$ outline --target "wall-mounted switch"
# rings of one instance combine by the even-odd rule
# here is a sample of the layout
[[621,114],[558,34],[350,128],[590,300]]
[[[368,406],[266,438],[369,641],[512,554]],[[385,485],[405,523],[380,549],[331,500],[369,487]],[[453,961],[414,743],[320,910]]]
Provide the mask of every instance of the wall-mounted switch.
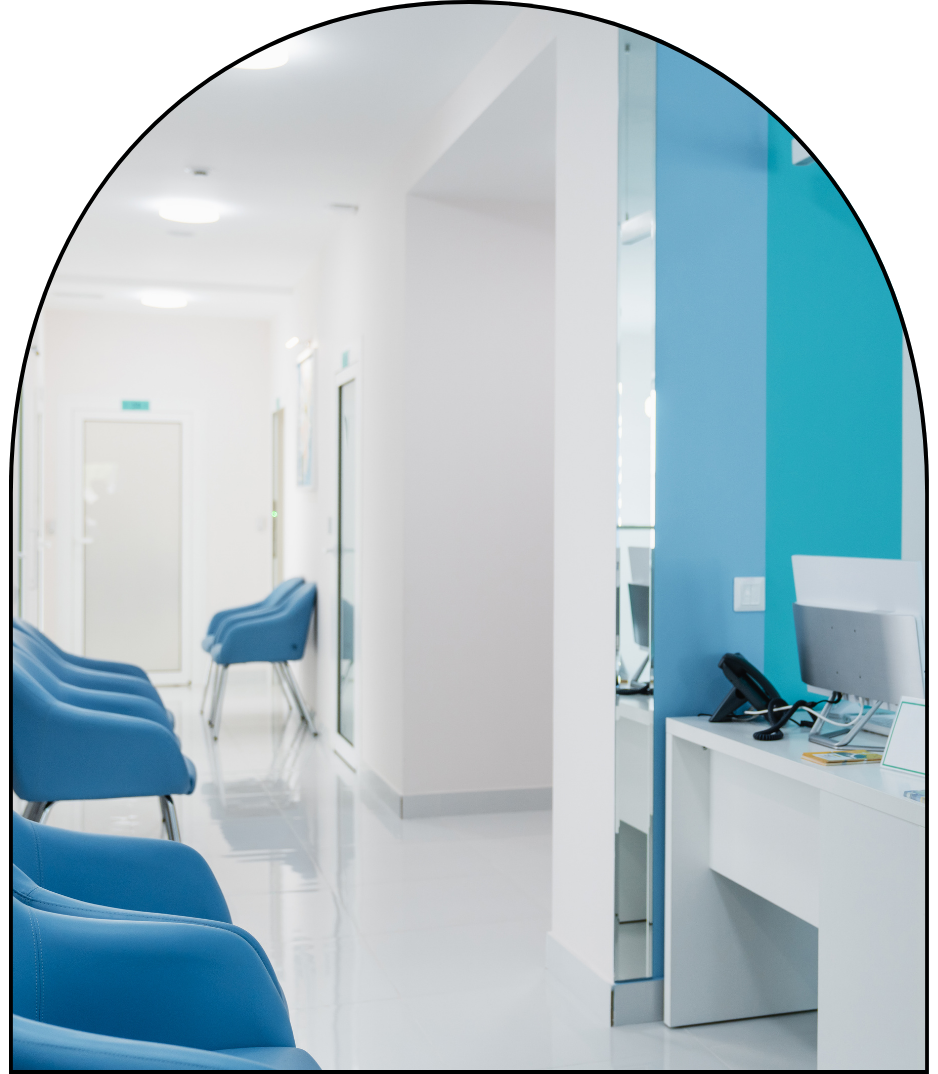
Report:
[[734,577],[734,611],[743,612],[765,611],[765,577]]

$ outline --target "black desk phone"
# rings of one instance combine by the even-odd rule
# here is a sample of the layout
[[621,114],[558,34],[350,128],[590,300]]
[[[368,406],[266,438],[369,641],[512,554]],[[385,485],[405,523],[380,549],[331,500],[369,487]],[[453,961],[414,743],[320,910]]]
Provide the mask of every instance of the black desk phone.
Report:
[[811,703],[801,700],[791,705],[786,702],[766,677],[739,653],[726,653],[717,664],[731,684],[731,689],[714,713],[708,717],[711,722],[726,722],[733,719],[741,705],[747,702],[756,713],[765,715],[770,725],[768,729],[756,732],[752,736],[759,741],[771,741],[783,738],[781,728],[794,714],[798,708],[811,709]]

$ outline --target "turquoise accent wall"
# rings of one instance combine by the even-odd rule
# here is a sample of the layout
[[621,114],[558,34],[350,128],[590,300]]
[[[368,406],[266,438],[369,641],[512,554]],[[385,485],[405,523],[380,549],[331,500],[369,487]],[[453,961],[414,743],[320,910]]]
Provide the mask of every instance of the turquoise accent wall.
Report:
[[817,165],[791,166],[791,135],[769,117],[768,176],[766,388],[766,546],[765,672],[783,696],[793,699],[804,694],[798,663],[791,606],[795,597],[790,555],[801,554],[901,558],[902,420],[902,358],[900,322],[883,274],[864,234],[832,183]]

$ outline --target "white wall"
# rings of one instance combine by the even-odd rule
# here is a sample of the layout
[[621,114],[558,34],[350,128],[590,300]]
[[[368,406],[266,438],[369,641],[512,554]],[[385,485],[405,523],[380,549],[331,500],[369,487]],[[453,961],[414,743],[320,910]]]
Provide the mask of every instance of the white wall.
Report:
[[[14,446],[12,543],[13,567],[13,614],[21,612],[24,619],[43,628],[43,564],[45,557],[45,543],[43,509],[43,486],[44,358],[44,321],[40,319],[23,375],[18,415],[19,430]],[[18,549],[21,535],[22,549]],[[17,555],[20,565],[17,569]]]
[[407,215],[407,339],[404,519],[405,534],[404,649],[404,785],[406,794],[551,787],[551,674],[553,446],[553,230],[550,217],[542,228],[530,224],[520,210],[515,220],[412,196]]
[[615,586],[616,380],[617,135],[618,83],[617,29],[572,18],[558,40],[557,110],[556,325],[554,540],[554,787],[552,940],[610,987],[613,981],[614,861]]
[[[336,334],[326,324],[344,319],[343,335],[362,338],[363,430],[361,568],[361,763],[400,796],[537,785],[551,746],[544,713],[552,703],[554,826],[553,968],[574,988],[582,981],[607,1018],[613,973],[614,873],[614,737],[617,156],[617,29],[548,12],[524,12],[409,147],[403,147],[323,256],[304,331],[320,337],[320,382],[329,397],[320,399],[318,518],[301,528],[293,511],[291,546],[324,545],[326,518],[334,510]],[[553,496],[537,455],[548,442],[549,416],[538,431],[528,421],[548,403],[551,376],[537,376],[538,357],[550,349],[540,329],[525,337],[550,289],[534,268],[531,295],[513,305],[494,293],[500,281],[530,272],[538,249],[549,266],[548,236],[532,237],[458,207],[408,198],[420,181],[552,44],[556,45],[556,226]],[[538,665],[552,678],[552,699],[539,696],[534,654],[543,650],[540,632],[509,640],[505,622],[538,590],[546,560],[553,556],[553,643]],[[514,568],[534,523],[551,512],[553,542],[539,542],[527,577]],[[485,354],[485,325],[511,308],[519,315],[504,322],[519,363],[499,371],[498,362],[512,348],[497,338]],[[491,683],[509,690],[512,729],[485,713]],[[524,472],[532,474],[532,503],[510,502],[512,486]],[[502,620],[492,620],[501,585],[511,591]],[[336,566],[322,555],[320,586],[332,585]],[[461,496],[480,515],[459,528]],[[505,423],[516,416],[525,443],[513,443]],[[493,447],[511,452],[510,464],[497,471]],[[507,521],[503,558],[491,530]],[[522,674],[504,666],[512,655],[525,661]],[[323,724],[334,727],[334,691]],[[467,314],[476,299],[484,300],[477,320]],[[491,281],[471,269],[483,258]],[[281,335],[305,334],[284,322]],[[496,554],[478,555],[480,539]],[[491,254],[494,245],[506,259],[504,267]],[[548,616],[546,591],[536,605]],[[520,683],[533,680],[523,703]]]
[[45,503],[48,543],[45,577],[45,629],[62,647],[77,648],[73,630],[73,573],[80,564],[75,542],[80,522],[74,516],[74,413],[81,408],[120,412],[122,399],[149,399],[152,412],[188,412],[192,423],[192,520],[191,667],[196,681],[203,681],[209,661],[198,645],[211,614],[218,609],[259,599],[271,588],[270,467],[271,428],[268,407],[270,330],[265,321],[198,317],[167,310],[129,314],[49,312],[45,318]]

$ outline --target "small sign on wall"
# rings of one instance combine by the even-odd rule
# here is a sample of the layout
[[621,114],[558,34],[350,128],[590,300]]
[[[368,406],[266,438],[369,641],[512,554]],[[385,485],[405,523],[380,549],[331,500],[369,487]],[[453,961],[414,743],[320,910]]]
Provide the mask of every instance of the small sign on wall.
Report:
[[127,411],[149,411],[150,407],[149,401],[145,400],[122,400],[122,410]]

